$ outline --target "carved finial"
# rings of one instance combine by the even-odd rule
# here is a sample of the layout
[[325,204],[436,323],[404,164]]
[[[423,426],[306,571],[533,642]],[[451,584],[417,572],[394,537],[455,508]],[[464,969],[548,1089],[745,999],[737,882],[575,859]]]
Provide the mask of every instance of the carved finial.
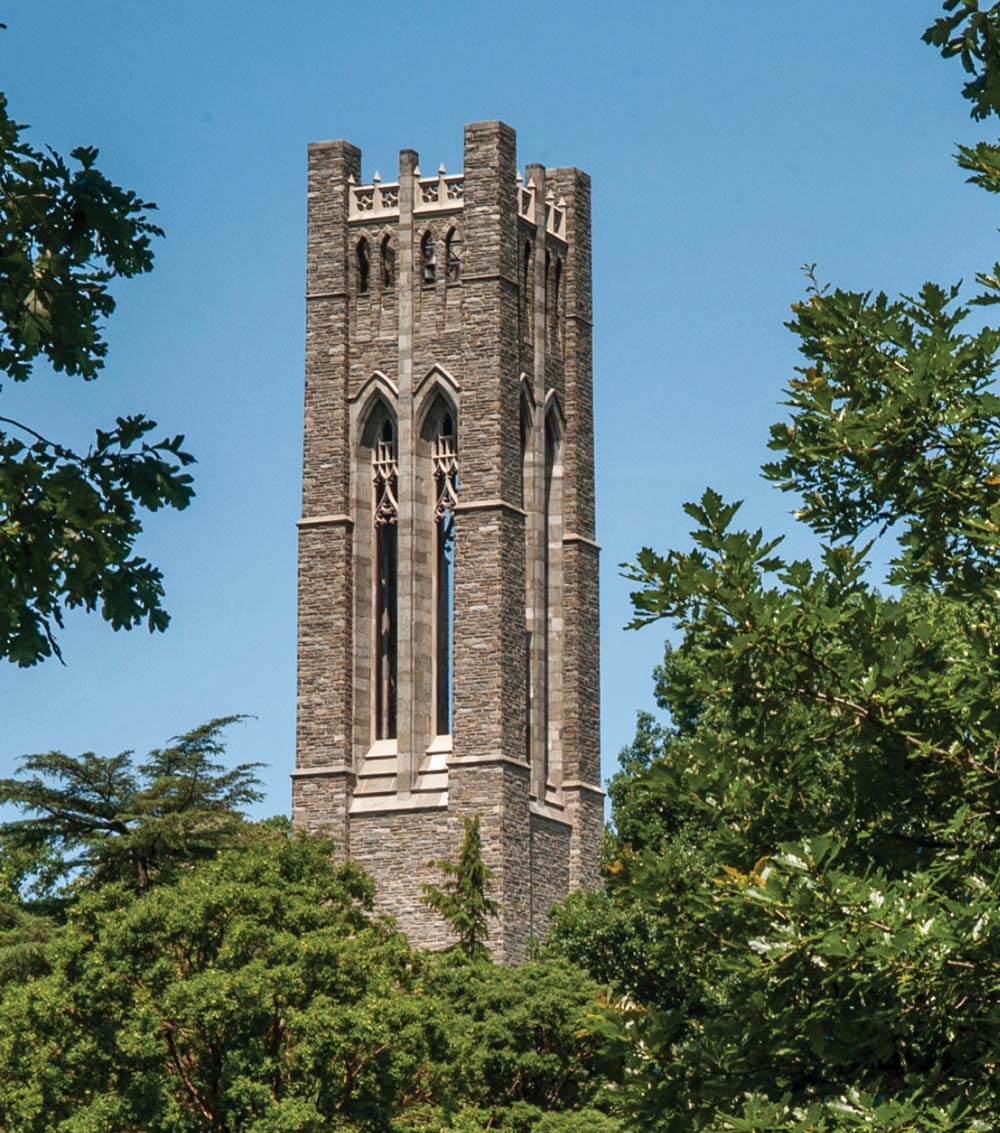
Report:
[[533,178],[529,178],[527,185],[528,189],[535,190],[536,186]]
[[561,195],[556,205],[561,208],[565,208],[566,204],[565,197]]
[[546,196],[546,202],[549,206],[555,203],[554,193],[550,190]]
[[446,172],[446,168],[444,163],[442,162],[439,166],[438,172],[441,177],[445,176]]
[[348,181],[348,185],[353,185],[357,183],[353,174],[349,174]]
[[523,185],[523,177],[519,169],[516,174],[516,180],[519,187]]
[[380,183],[381,179],[380,172],[376,170],[373,177],[373,183]]
[[418,179],[421,175],[421,171],[418,164],[414,169],[414,174]]

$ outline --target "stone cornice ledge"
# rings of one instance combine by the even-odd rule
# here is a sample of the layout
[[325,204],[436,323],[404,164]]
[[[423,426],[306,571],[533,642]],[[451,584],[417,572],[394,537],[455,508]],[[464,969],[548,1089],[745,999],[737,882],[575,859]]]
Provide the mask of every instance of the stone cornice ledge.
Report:
[[331,514],[313,517],[303,517],[296,521],[296,526],[300,527],[321,526],[353,526],[354,522],[351,516],[344,514]]
[[487,510],[504,510],[526,518],[527,513],[524,509],[501,498],[485,499],[460,501],[454,506],[454,512],[467,512]]
[[601,550],[601,545],[591,538],[576,532],[570,532],[563,535],[563,543],[580,543],[590,547],[596,550]]
[[607,794],[604,789],[598,786],[578,780],[567,780],[562,783],[561,788],[564,792],[568,790],[573,791],[581,791],[597,795],[603,798]]
[[330,764],[313,767],[297,768],[291,772],[291,778],[346,776],[354,777],[355,773],[353,769],[345,764]]
[[449,758],[448,763],[449,770],[454,767],[473,766],[486,766],[506,764],[526,773],[530,771],[528,763],[497,753],[484,755],[464,756]]
[[539,802],[537,799],[531,799],[529,805],[529,810],[532,815],[567,827],[572,829],[572,823],[568,820],[563,812],[544,803]]

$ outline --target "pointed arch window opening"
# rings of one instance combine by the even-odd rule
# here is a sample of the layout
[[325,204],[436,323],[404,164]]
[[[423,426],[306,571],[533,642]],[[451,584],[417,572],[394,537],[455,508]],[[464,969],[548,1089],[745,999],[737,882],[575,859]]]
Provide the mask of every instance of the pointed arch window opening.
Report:
[[396,278],[396,255],[391,236],[387,234],[381,242],[381,254],[382,284],[383,290],[389,290],[395,288]]
[[358,281],[358,290],[359,294],[365,294],[369,291],[370,279],[370,260],[367,241],[363,238],[358,242],[356,250]]
[[[519,419],[521,507],[528,513],[530,503],[528,495],[531,480],[529,464],[530,456],[531,411],[526,397],[522,392]],[[534,682],[532,656],[533,635],[526,616],[524,631],[525,703],[525,756],[530,761],[533,741],[532,718],[535,703],[533,686]],[[531,578],[526,578],[526,614],[531,601]],[[530,554],[527,524],[525,530],[525,548],[526,560]]]
[[432,446],[432,459],[435,500],[434,515],[435,539],[434,604],[435,647],[434,666],[434,707],[435,731],[438,736],[450,735],[452,723],[453,679],[452,655],[454,627],[454,511],[458,501],[458,464],[454,420],[450,412],[443,412],[434,431]]
[[561,616],[562,588],[562,436],[555,414],[550,411],[545,420],[544,449],[544,533],[542,543],[542,559],[544,606],[540,624],[542,651],[539,695],[541,702],[541,730],[543,738],[545,790],[550,784],[558,785],[562,775],[560,734],[562,721],[560,717],[562,649],[560,632],[553,623]]
[[398,625],[397,595],[398,591],[398,461],[395,432],[392,421],[387,418],[383,423],[372,452],[374,569],[373,573],[374,655],[374,692],[373,703],[375,740],[397,739]]
[[456,228],[451,228],[447,235],[445,253],[446,283],[459,283],[461,276],[461,236]]
[[421,271],[421,278],[423,285],[428,286],[434,285],[437,277],[437,267],[436,254],[433,235],[431,231],[425,231],[420,243]]

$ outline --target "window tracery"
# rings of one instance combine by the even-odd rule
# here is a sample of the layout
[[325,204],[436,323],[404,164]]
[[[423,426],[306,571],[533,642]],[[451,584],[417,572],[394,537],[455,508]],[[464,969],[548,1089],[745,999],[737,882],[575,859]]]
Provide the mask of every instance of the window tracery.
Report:
[[420,244],[421,268],[421,280],[424,285],[433,285],[436,281],[436,254],[433,235],[430,231],[425,231]]
[[460,281],[461,273],[461,236],[457,229],[453,227],[449,231],[446,238],[446,283],[456,283]]
[[433,517],[435,528],[434,617],[435,626],[434,691],[435,733],[446,736],[451,731],[453,610],[454,510],[457,504],[458,464],[454,420],[449,411],[440,412],[433,431],[431,455],[435,502]]
[[373,735],[376,740],[394,739],[397,735],[397,680],[398,658],[397,600],[398,578],[398,462],[395,432],[392,421],[386,416],[372,450],[374,585],[373,601],[374,643],[374,698],[373,702],[374,724]]

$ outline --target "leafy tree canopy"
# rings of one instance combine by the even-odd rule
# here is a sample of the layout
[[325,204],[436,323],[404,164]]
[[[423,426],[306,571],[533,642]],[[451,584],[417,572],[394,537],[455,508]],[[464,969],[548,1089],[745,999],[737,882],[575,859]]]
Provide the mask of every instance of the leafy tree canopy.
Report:
[[[927,283],[917,295],[898,297],[824,287],[809,268],[806,293],[789,322],[804,359],[786,391],[790,417],[772,428],[766,478],[799,499],[796,517],[822,541],[815,561],[787,559],[775,538],[737,526],[739,506],[710,490],[685,508],[694,523],[693,547],[661,554],[645,548],[630,567],[636,626],[666,618],[677,634],[656,677],[669,725],[644,720],[612,791],[616,830],[608,853],[608,893],[571,901],[556,927],[557,946],[617,983],[622,999],[604,1018],[610,1043],[628,1060],[621,1095],[635,1129],[736,1131],[985,1130],[1000,1128],[1000,993],[1000,490],[1000,400],[994,392],[1000,329],[971,326],[970,303],[994,303],[1000,270],[983,273],[981,293],[962,303],[958,288]],[[950,0],[926,39],[964,62],[975,117],[998,114],[1000,6]],[[990,144],[958,155],[980,184],[995,190],[998,148]],[[871,551],[886,542],[890,566],[881,586],[875,582]]]
[[314,1133],[331,1130],[371,1133],[477,1133],[485,1129],[514,1133],[616,1133],[600,1037],[592,1025],[597,988],[584,974],[561,963],[532,963],[514,971],[453,952],[438,955],[416,952],[388,921],[372,913],[373,885],[355,865],[333,866],[334,845],[321,837],[288,834],[279,824],[244,824],[232,844],[209,858],[189,861],[145,891],[118,879],[82,888],[65,924],[53,931],[46,945],[46,967],[0,987],[0,1127],[24,1133],[95,1133],[131,1129],[152,1133]]
[[[90,450],[78,453],[17,420],[0,415],[0,656],[25,667],[60,652],[55,633],[63,624],[63,608],[98,609],[116,630],[146,623],[150,630],[164,630],[170,619],[161,604],[163,592],[161,571],[134,552],[142,510],[186,507],[193,496],[192,477],[183,470],[194,458],[183,450],[183,436],[151,441],[156,423],[141,415],[122,415],[110,428],[98,429]],[[40,152],[22,138],[24,128],[9,116],[5,97],[0,93],[0,367],[11,381],[27,381],[40,358],[58,372],[91,380],[97,376],[108,354],[102,323],[115,310],[109,284],[152,269],[152,237],[163,235],[147,216],[155,206],[113,183],[97,167],[98,150],[88,146],[73,150],[70,164],[51,150]]]

